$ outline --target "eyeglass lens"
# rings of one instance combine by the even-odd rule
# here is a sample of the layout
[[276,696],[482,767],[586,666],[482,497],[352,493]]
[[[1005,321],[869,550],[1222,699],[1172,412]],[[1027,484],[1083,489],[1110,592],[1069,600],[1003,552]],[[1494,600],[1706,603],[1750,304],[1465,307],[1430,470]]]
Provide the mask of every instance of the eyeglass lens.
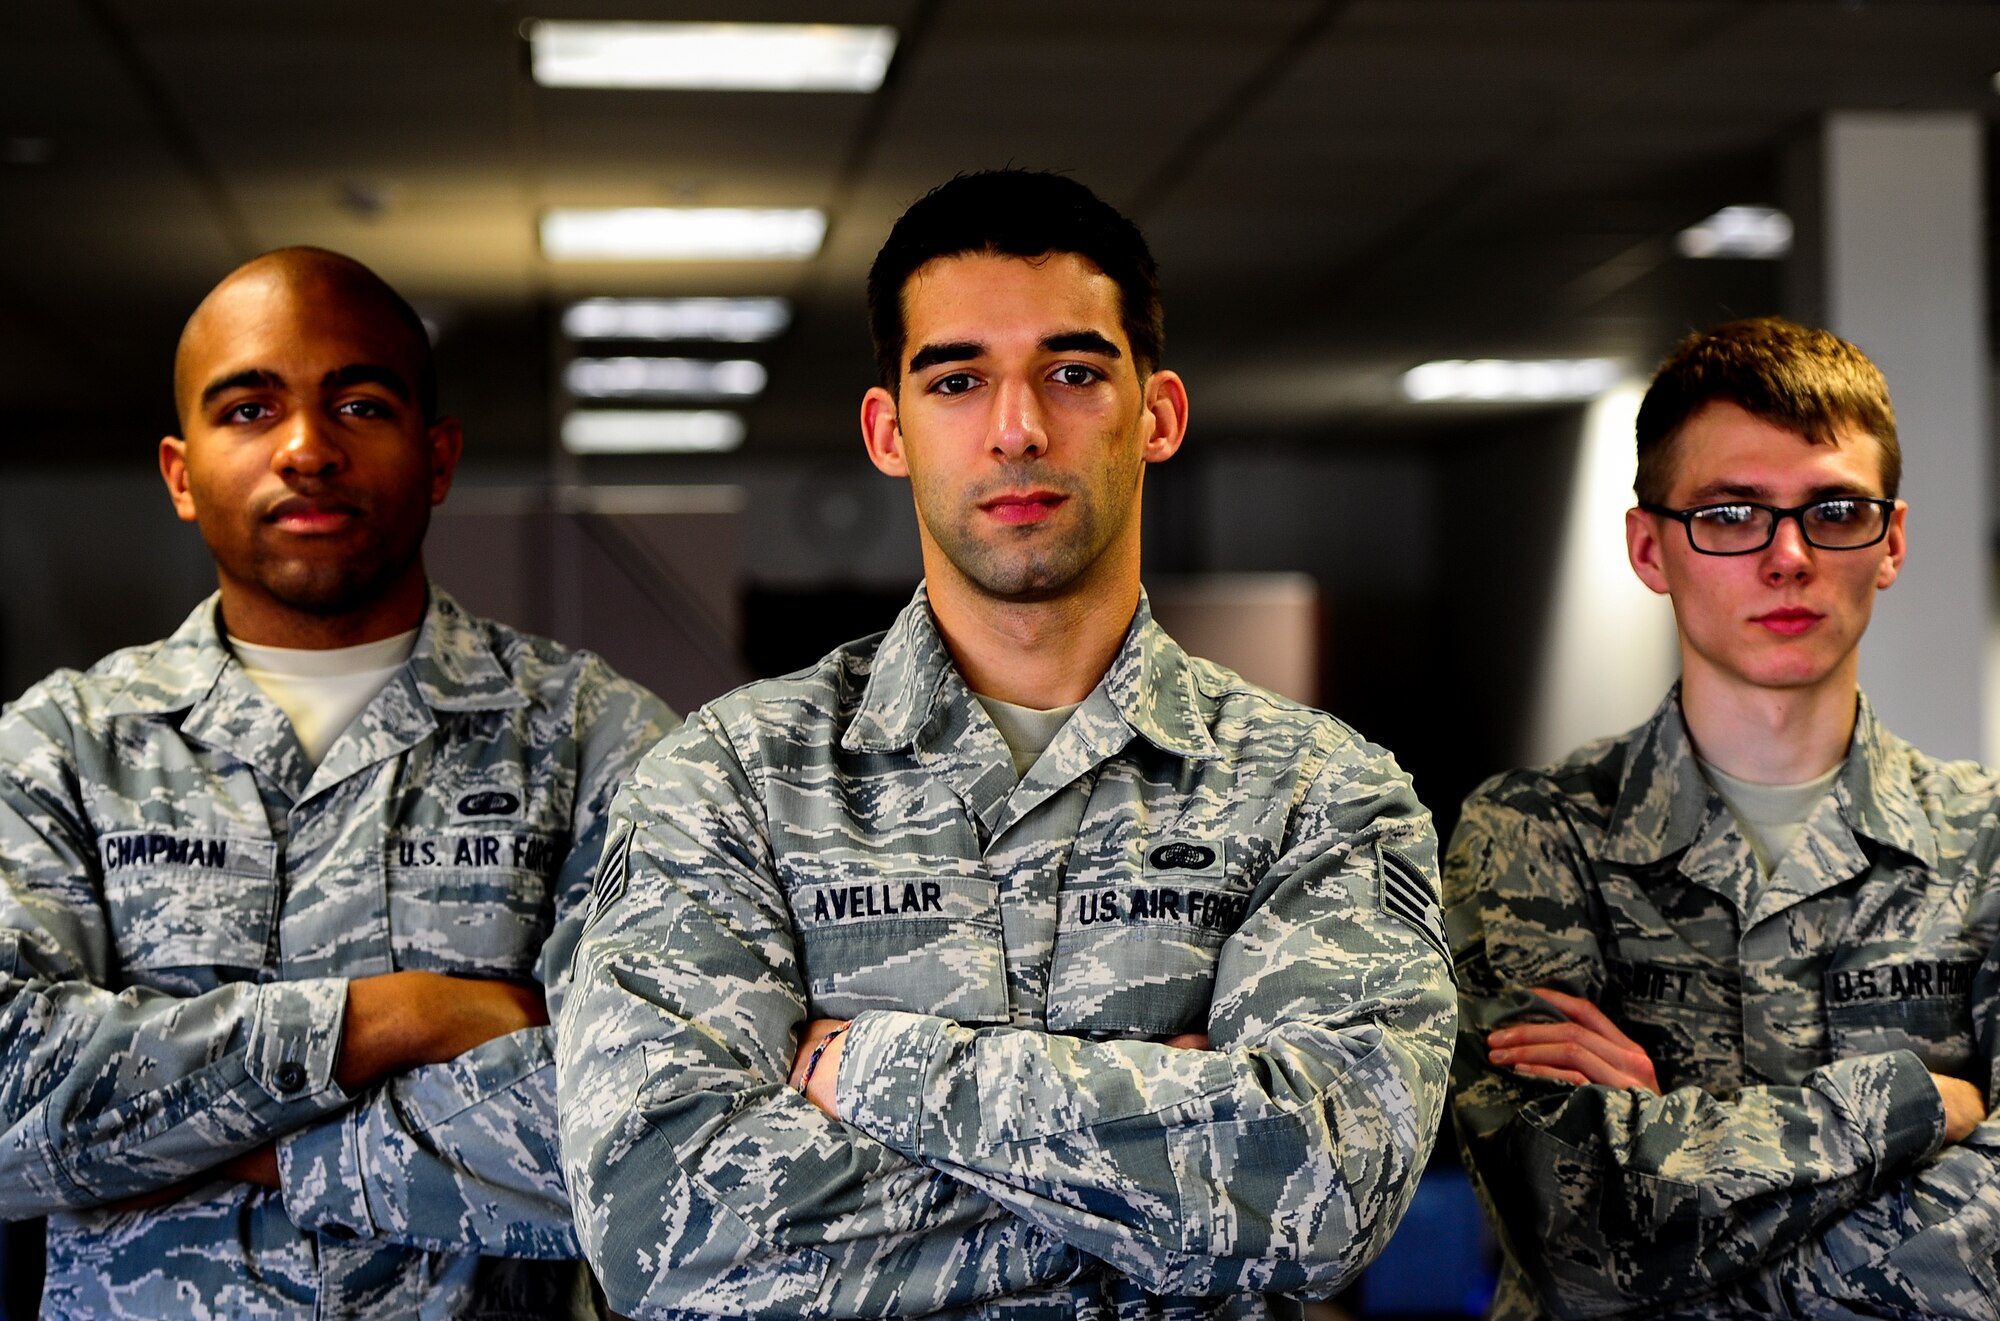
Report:
[[[1777,511],[1754,504],[1718,505],[1693,512],[1687,523],[1696,549],[1717,553],[1738,553],[1762,548],[1773,539]],[[1807,506],[1799,515],[1807,542],[1828,549],[1852,548],[1870,544],[1882,535],[1887,514],[1882,506],[1859,500],[1834,499]]]

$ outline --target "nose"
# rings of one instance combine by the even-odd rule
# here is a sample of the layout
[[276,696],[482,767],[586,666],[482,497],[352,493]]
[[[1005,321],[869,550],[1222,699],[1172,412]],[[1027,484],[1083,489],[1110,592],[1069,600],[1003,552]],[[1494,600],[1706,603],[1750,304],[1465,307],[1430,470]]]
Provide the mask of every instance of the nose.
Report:
[[1806,542],[1802,523],[1797,516],[1779,518],[1772,542],[1764,552],[1764,571],[1771,582],[1778,583],[1789,579],[1804,580],[1813,565],[1812,547]]
[[282,475],[324,476],[339,470],[344,464],[344,455],[325,420],[314,409],[302,408],[293,413],[279,433],[272,457],[272,468]]
[[1039,457],[1047,452],[1048,442],[1042,412],[1041,400],[1030,383],[1019,380],[1002,380],[994,390],[993,413],[990,420],[992,448],[995,454],[1008,459]]

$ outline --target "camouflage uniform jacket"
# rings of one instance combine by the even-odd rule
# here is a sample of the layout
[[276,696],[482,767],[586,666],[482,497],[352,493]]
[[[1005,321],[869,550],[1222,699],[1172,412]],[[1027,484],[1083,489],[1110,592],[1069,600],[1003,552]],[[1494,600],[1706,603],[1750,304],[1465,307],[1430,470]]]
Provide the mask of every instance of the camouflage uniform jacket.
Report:
[[[1109,671],[1024,778],[950,660],[921,591],[888,633],[839,649],[811,671],[742,689],[710,705],[645,760],[614,806],[614,834],[558,1031],[559,1113],[583,1246],[615,1307],[652,1318],[712,1313],[764,1316],[1200,1317],[1267,1315],[1261,1291],[1329,1291],[1382,1246],[1405,1208],[1440,1119],[1455,1006],[1436,895],[1431,821],[1390,756],[1332,718],[1268,694],[1174,646],[1143,603]],[[852,1017],[839,1071],[837,1122],[785,1086],[803,1020]],[[1160,1038],[1206,1030],[1212,1051],[1170,1049]]]
[[[1974,1081],[1992,1101],[2000,999],[2000,831],[1993,775],[1970,764],[1931,760],[1882,729],[1863,700],[1845,768],[1769,879],[1695,760],[1674,692],[1645,727],[1581,749],[1558,766],[1496,777],[1470,797],[1445,864],[1447,901],[1463,996],[1454,1106],[1463,1149],[1512,1253],[1498,1315],[2000,1317],[2000,1120],[1986,1122],[1965,1142],[1941,1148],[1944,1115],[1929,1070]],[[1534,1079],[1486,1064],[1484,1034],[1506,1023],[1551,1017],[1532,987],[1549,985],[1596,1002],[1651,1056],[1663,1095]]]
[[[42,681],[0,717],[0,1216],[51,1215],[44,1317],[552,1317],[566,1313],[587,1281],[570,1261],[579,1254],[556,1161],[551,1032],[526,1030],[350,1097],[333,1080],[349,978],[406,969],[540,981],[557,1002],[615,787],[671,719],[661,704],[592,657],[473,618],[436,590],[412,657],[314,769],[284,716],[249,680],[219,637],[212,597],[172,637]],[[104,1204],[166,1187],[276,1138],[283,1192],[216,1181],[155,1210],[119,1212]]]

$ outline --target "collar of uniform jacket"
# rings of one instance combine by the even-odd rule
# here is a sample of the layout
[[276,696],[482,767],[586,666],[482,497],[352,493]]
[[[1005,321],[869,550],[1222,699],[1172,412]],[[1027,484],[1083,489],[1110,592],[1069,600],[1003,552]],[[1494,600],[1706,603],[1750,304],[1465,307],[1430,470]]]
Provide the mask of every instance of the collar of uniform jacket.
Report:
[[[407,667],[419,696],[431,710],[487,710],[524,706],[528,699],[514,687],[482,632],[450,595],[432,583],[427,612]],[[226,670],[238,662],[223,640],[218,624],[219,592],[201,602],[110,703],[110,715],[161,715],[224,699],[219,682]]]
[[[870,677],[859,708],[841,739],[844,750],[860,752],[887,752],[914,748],[943,723],[938,717],[963,699],[965,687],[936,628],[923,583],[875,650]],[[1194,761],[1219,758],[1221,753],[1207,727],[1201,695],[1188,656],[1154,620],[1143,588],[1133,620],[1112,664],[1086,704],[1105,699],[1128,730],[1165,751]]]
[[[1680,708],[1680,688],[1676,683],[1647,724],[1630,734],[1615,807],[1606,830],[1605,860],[1632,865],[1652,864],[1689,848],[1700,837],[1713,812],[1726,810],[1699,768]],[[1867,699],[1861,695],[1848,756],[1834,790],[1841,818],[1853,832],[1913,856],[1935,869],[1938,861],[1938,844],[1911,777],[1911,749],[1878,722]]]

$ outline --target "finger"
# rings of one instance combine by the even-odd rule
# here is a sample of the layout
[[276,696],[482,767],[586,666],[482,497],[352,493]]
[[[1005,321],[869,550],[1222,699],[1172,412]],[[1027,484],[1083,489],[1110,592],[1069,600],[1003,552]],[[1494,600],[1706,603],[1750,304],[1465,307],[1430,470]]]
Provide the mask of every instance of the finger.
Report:
[[1179,1034],[1168,1038],[1161,1044],[1179,1049],[1206,1050],[1210,1049],[1209,1037],[1204,1033],[1195,1032]]
[[1641,1070],[1651,1073],[1650,1061],[1641,1048],[1623,1038],[1611,1039],[1578,1023],[1564,1022],[1549,1024],[1527,1024],[1500,1030],[1489,1037],[1489,1047],[1504,1049],[1565,1043],[1573,1043],[1627,1074]]
[[1623,1068],[1631,1062],[1632,1049],[1610,1040],[1579,1024],[1564,1022],[1545,1024],[1527,1024],[1499,1031],[1489,1037],[1489,1047],[1496,1050],[1512,1050],[1558,1046],[1573,1046]]
[[1532,991],[1563,1013],[1568,1019],[1597,1033],[1626,1048],[1638,1049],[1637,1045],[1606,1015],[1591,1001],[1545,987],[1535,987]]
[[1645,1085],[1617,1059],[1607,1058],[1578,1041],[1557,1041],[1528,1046],[1513,1047],[1489,1053],[1495,1065],[1511,1067],[1536,1066],[1558,1069],[1583,1075],[1588,1082],[1621,1088]]
[[1546,1078],[1578,1085],[1588,1085],[1591,1080],[1582,1074],[1574,1071],[1538,1065],[1521,1065],[1515,1067],[1514,1072],[1527,1076]]

